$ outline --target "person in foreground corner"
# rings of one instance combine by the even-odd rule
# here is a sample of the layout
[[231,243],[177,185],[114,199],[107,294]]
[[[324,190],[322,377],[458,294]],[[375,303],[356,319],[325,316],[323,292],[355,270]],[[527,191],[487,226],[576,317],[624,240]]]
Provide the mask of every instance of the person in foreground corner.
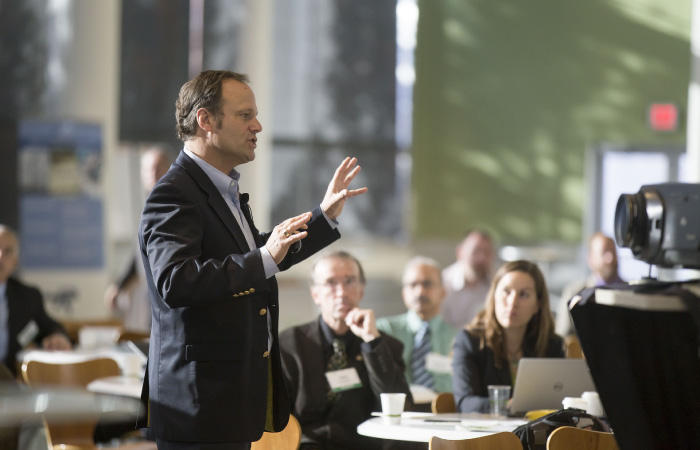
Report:
[[453,391],[458,412],[489,412],[487,385],[507,385],[514,386],[518,363],[521,357],[564,357],[563,340],[555,334],[547,287],[543,276],[536,264],[523,260],[505,263],[495,274],[486,301],[486,306],[468,326],[458,333],[453,356]]
[[313,301],[320,307],[320,317],[309,323],[286,330],[279,335],[284,373],[292,407],[292,412],[299,420],[302,430],[300,450],[343,450],[395,448],[396,442],[362,436],[357,433],[358,425],[371,417],[372,411],[381,411],[380,393],[406,393],[406,405],[412,406],[412,398],[405,378],[401,342],[378,331],[373,310],[359,308],[366,282],[364,272],[358,260],[350,254],[341,251],[320,256],[311,270],[310,290]]
[[35,287],[26,285],[12,275],[18,267],[20,247],[18,234],[8,226],[0,224],[0,363],[4,364],[15,376],[18,371],[17,353],[32,342],[45,350],[69,350],[73,347],[62,325],[48,315],[45,309],[41,292]]
[[182,86],[176,104],[177,132],[185,146],[176,161],[150,192],[143,211],[139,236],[153,316],[148,364],[142,397],[149,405],[147,414],[152,434],[160,450],[206,449],[211,450],[249,449],[251,442],[260,439],[264,430],[280,431],[287,425],[290,409],[280,362],[277,330],[279,316],[278,291],[275,274],[305,259],[338,239],[337,220],[347,199],[367,192],[366,188],[351,190],[347,188],[360,169],[355,158],[346,158],[336,170],[320,206],[312,211],[284,220],[268,233],[259,233],[252,219],[247,194],[239,194],[237,166],[255,159],[257,135],[262,129],[253,92],[245,75],[227,71],[204,71]]

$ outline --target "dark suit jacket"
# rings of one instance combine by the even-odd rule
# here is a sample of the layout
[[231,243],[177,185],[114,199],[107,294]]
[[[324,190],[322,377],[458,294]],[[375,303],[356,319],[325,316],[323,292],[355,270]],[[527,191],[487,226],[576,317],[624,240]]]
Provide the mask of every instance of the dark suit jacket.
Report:
[[[467,330],[462,330],[457,334],[453,355],[453,392],[458,412],[489,412],[488,395],[488,385],[504,385],[513,386],[512,382],[509,364],[505,361],[498,370],[495,365],[495,356],[493,350],[489,347],[480,345],[481,340],[479,336]],[[563,340],[557,335],[552,335],[548,342],[545,357],[564,358]],[[535,355],[533,342],[524,342],[523,351],[525,357],[531,357]]]
[[46,337],[56,332],[66,333],[64,328],[47,314],[44,308],[42,295],[38,289],[24,284],[12,277],[7,280],[6,294],[8,302],[8,326],[9,338],[7,355],[3,363],[16,375],[17,369],[16,355],[22,348],[17,336],[34,320],[38,328],[38,332],[33,340],[36,344],[41,345],[41,341]]
[[[265,424],[268,384],[268,364],[272,374],[274,430],[282,430],[288,421],[289,405],[280,364],[278,335],[278,290],[275,277],[266,280],[260,250],[249,249],[243,234],[226,203],[209,178],[189,156],[181,152],[176,162],[151,192],[144,207],[140,231],[140,242],[153,314],[147,378],[143,394],[150,393],[150,423],[156,437],[164,440],[188,442],[250,442],[261,438]],[[339,233],[331,228],[318,207],[308,225],[308,233],[299,252],[289,254],[279,266],[282,271],[311,255],[340,237]],[[244,204],[243,209],[259,248],[267,240],[268,234],[259,234],[252,221],[248,207]],[[270,317],[273,346],[268,354],[268,313]]]
[[319,319],[313,322],[286,330],[279,335],[283,367],[292,406],[292,412],[299,420],[302,430],[302,444],[313,442],[325,449],[346,450],[383,448],[383,440],[359,436],[356,430],[358,425],[371,417],[371,411],[381,411],[380,392],[402,392],[407,394],[408,404],[412,404],[409,388],[404,375],[405,366],[402,357],[403,345],[397,340],[384,334],[371,351],[362,351],[363,340],[354,336],[347,348],[349,366],[356,369],[362,382],[362,387],[340,393],[336,401],[330,406],[327,397],[329,386],[325,374],[327,366],[325,347],[329,345],[323,337]]

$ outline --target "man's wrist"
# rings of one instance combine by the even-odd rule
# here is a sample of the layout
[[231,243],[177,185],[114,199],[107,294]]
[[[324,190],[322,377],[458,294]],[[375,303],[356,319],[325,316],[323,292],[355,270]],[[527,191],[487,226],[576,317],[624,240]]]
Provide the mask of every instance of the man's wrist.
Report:
[[340,223],[337,221],[337,217],[332,217],[324,210],[322,205],[320,205],[319,208],[326,219],[333,228],[338,227],[336,226]]

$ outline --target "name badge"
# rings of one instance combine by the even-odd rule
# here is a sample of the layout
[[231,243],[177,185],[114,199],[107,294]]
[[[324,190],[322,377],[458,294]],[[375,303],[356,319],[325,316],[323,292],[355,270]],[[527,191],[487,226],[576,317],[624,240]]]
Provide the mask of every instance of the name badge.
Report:
[[354,367],[328,372],[325,374],[328,381],[333,392],[340,392],[361,387],[362,385],[358,372]]
[[426,356],[426,369],[431,372],[437,373],[452,374],[452,357],[432,352]]
[[17,340],[21,347],[25,347],[26,346],[35,339],[39,332],[39,328],[35,321],[31,320],[20,332],[17,337]]

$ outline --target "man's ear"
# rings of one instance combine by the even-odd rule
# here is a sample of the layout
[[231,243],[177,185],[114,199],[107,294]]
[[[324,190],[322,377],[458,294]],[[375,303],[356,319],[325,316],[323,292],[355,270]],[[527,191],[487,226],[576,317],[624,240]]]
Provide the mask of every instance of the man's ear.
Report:
[[214,122],[213,117],[205,108],[201,108],[197,110],[196,115],[198,126],[202,129],[207,132],[211,132],[214,128]]
[[311,286],[310,288],[310,292],[313,302],[320,307],[322,298],[319,294],[319,293],[316,286]]

